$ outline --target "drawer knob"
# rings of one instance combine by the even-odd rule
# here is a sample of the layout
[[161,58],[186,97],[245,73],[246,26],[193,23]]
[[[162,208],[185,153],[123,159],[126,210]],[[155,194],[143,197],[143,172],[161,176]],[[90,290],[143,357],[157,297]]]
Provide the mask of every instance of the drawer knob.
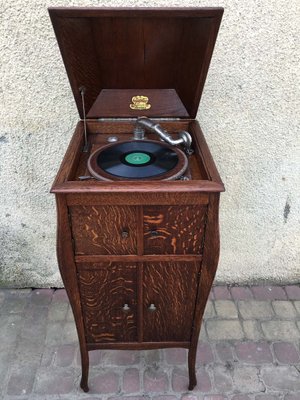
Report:
[[152,312],[156,311],[157,308],[156,308],[155,304],[151,303],[149,307],[148,306],[148,310]]
[[129,232],[127,230],[123,230],[121,234],[122,238],[128,238],[129,236]]
[[126,312],[130,310],[130,308],[128,304],[126,303],[125,303],[122,308],[124,312]]
[[156,230],[152,230],[150,232],[152,237],[153,236],[158,236],[159,234],[160,233]]

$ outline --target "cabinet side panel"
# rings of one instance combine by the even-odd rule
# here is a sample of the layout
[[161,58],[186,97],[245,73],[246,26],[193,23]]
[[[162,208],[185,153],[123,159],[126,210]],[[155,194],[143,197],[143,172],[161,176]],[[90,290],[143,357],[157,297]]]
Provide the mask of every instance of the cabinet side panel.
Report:
[[[137,318],[136,314],[137,272],[135,265],[128,265],[112,263],[98,263],[96,269],[88,269],[82,270],[78,273],[79,283],[87,341],[88,343],[113,342],[131,342],[137,340]],[[86,268],[89,268],[87,263]]]
[[[200,264],[193,262],[170,263],[163,262],[159,263],[145,263],[144,268],[143,290],[144,294],[144,341],[190,341],[195,306],[197,289],[198,276],[200,269]],[[156,310],[150,310],[154,306]]]

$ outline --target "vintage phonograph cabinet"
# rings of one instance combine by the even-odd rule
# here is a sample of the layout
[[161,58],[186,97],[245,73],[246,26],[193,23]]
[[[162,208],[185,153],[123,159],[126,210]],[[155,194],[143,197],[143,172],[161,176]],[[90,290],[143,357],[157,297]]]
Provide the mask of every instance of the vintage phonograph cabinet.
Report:
[[[50,8],[49,12],[81,119],[78,123],[51,191],[56,196],[58,217],[57,250],[60,271],[73,311],[79,338],[82,362],[81,388],[88,392],[89,351],[100,349],[149,349],[180,347],[188,349],[189,390],[196,386],[195,363],[197,345],[203,313],[216,271],[219,254],[219,236],[218,219],[219,197],[224,188],[198,122],[195,119],[223,12],[221,8],[110,9],[94,8]],[[108,173],[103,173],[103,179],[96,179],[90,168],[93,162],[100,165],[105,150],[122,171],[111,180]],[[177,164],[164,174],[145,178],[122,176],[127,167],[135,174],[149,166],[155,168],[168,163],[169,152]],[[117,149],[122,147],[125,140],[128,151],[132,145],[136,152],[127,152],[123,161],[116,160]],[[157,150],[141,152],[139,147],[144,140],[143,146],[159,146],[163,155],[160,160]],[[189,148],[180,145],[190,134],[193,142]],[[144,118],[145,126],[138,126],[137,117],[150,117]],[[184,171],[177,158],[184,153]],[[167,143],[173,137],[173,146],[160,140],[165,133]],[[91,154],[98,151],[102,154],[91,160]],[[138,136],[146,132],[146,140]]]

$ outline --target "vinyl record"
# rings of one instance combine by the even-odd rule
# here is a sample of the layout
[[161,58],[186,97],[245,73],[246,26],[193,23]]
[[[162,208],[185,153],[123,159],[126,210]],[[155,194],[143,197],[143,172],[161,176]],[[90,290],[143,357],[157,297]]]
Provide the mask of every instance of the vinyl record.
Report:
[[171,179],[175,179],[183,173],[187,166],[187,160],[185,154],[180,150],[167,144],[156,141],[144,141],[131,141],[115,143],[106,146],[98,150],[91,155],[88,161],[88,168],[92,176],[101,180],[123,180]]

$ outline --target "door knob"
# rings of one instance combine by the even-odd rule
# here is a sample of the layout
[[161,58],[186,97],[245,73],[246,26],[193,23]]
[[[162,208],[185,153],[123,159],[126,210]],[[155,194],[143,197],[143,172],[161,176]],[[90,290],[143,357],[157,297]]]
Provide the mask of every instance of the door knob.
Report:
[[148,310],[152,312],[156,311],[157,308],[156,308],[155,304],[151,303],[149,307],[148,306]]
[[126,303],[125,303],[122,308],[124,312],[126,312],[130,310],[130,308],[128,304]]

